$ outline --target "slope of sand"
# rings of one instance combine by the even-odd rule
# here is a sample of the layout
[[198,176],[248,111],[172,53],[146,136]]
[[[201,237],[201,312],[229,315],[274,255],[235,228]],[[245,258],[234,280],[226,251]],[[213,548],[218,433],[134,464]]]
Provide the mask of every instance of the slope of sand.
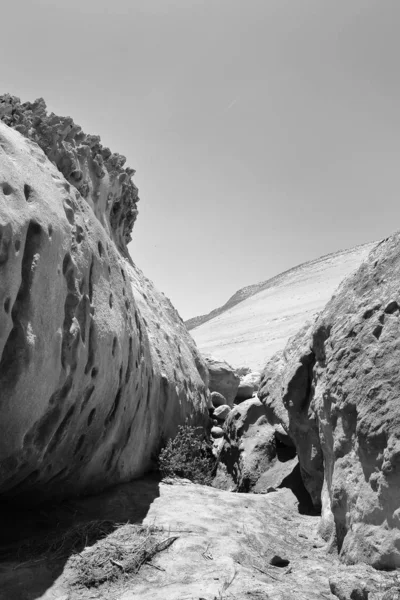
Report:
[[251,287],[253,294],[210,320],[191,330],[191,334],[195,340],[201,352],[226,360],[235,366],[247,366],[257,370],[263,368],[267,360],[277,351],[283,348],[287,340],[307,321],[311,319],[323,308],[343,279],[357,268],[377,243],[373,242],[356,247],[352,249],[338,252],[298,266],[269,281]]

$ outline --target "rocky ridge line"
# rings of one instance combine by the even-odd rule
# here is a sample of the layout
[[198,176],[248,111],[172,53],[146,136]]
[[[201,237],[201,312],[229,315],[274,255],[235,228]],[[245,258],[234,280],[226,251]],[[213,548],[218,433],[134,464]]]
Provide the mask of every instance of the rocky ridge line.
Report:
[[46,104],[42,97],[32,102],[21,103],[19,98],[6,94],[0,97],[0,120],[37,144],[70,184],[74,186],[90,205],[96,216],[109,233],[125,256],[129,256],[126,247],[131,239],[131,234],[137,215],[138,189],[132,181],[135,170],[124,166],[127,158],[101,145],[99,136],[86,134],[70,117],[63,117],[47,113]]

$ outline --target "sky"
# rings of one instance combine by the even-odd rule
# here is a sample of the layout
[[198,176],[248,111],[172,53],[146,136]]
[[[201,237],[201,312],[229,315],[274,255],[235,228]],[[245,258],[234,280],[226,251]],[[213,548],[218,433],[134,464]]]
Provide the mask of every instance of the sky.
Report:
[[174,303],[184,319],[208,312],[224,303],[238,288],[264,280],[307,260],[386,236],[400,228],[400,67],[400,2],[396,0],[92,0],[16,0],[2,5],[0,93],[9,92],[27,102],[43,96],[51,112],[71,116],[88,133],[100,134],[103,144],[127,157],[127,164],[137,170],[134,180],[140,192],[139,214],[129,249],[134,261]]

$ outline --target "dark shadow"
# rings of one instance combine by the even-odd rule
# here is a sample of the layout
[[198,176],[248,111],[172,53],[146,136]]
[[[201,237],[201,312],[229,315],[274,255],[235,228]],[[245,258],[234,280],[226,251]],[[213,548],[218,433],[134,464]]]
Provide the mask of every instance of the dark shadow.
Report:
[[275,434],[276,451],[278,460],[281,462],[286,462],[293,459],[296,455],[296,449],[294,445],[289,445],[283,441]]
[[[150,505],[159,495],[160,476],[152,474],[126,484],[121,484],[94,496],[86,496],[56,504],[46,504],[33,508],[17,506],[10,501],[0,501],[0,600],[36,600],[42,596],[62,573],[69,556],[74,552],[81,552],[85,546],[94,544],[114,530],[115,525],[128,522],[140,524],[147,515]],[[77,535],[71,535],[77,529]]]
[[300,470],[300,466],[298,463],[293,470],[282,482],[279,488],[289,488],[297,498],[298,502],[298,509],[300,514],[315,516],[317,516],[321,514],[313,505],[311,498],[303,483]]

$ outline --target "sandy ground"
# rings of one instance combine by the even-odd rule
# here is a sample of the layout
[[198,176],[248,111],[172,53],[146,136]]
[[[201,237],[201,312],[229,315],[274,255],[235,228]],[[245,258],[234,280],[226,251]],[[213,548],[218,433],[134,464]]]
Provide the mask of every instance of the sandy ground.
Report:
[[271,287],[255,294],[218,316],[190,331],[201,352],[226,360],[235,367],[248,366],[255,370],[261,370],[273,354],[284,347],[289,337],[301,328],[305,322],[312,319],[323,308],[343,279],[356,269],[367,256],[376,243],[372,243],[334,254],[300,266],[283,275],[277,283]]
[[[348,582],[355,578],[368,582],[370,589],[385,589],[393,583],[394,574],[377,572],[366,566],[347,567],[339,563],[337,556],[329,552],[317,533],[319,517],[298,513],[296,496],[287,488],[267,494],[238,494],[184,482],[161,482],[146,478],[115,488],[95,497],[78,500],[57,509],[60,522],[70,519],[74,523],[95,518],[109,518],[119,522],[131,521],[159,527],[164,538],[177,537],[173,544],[156,555],[135,574],[95,587],[84,587],[74,584],[74,565],[84,555],[83,548],[71,559],[67,557],[60,564],[50,558],[44,561],[36,557],[25,563],[8,560],[0,561],[0,600],[262,600],[300,600],[335,599],[330,590],[330,577],[339,577]],[[380,600],[381,596],[373,594],[370,600]],[[50,523],[55,515],[48,514],[47,518]],[[38,525],[29,520],[31,529]],[[277,555],[282,564],[275,563]]]

